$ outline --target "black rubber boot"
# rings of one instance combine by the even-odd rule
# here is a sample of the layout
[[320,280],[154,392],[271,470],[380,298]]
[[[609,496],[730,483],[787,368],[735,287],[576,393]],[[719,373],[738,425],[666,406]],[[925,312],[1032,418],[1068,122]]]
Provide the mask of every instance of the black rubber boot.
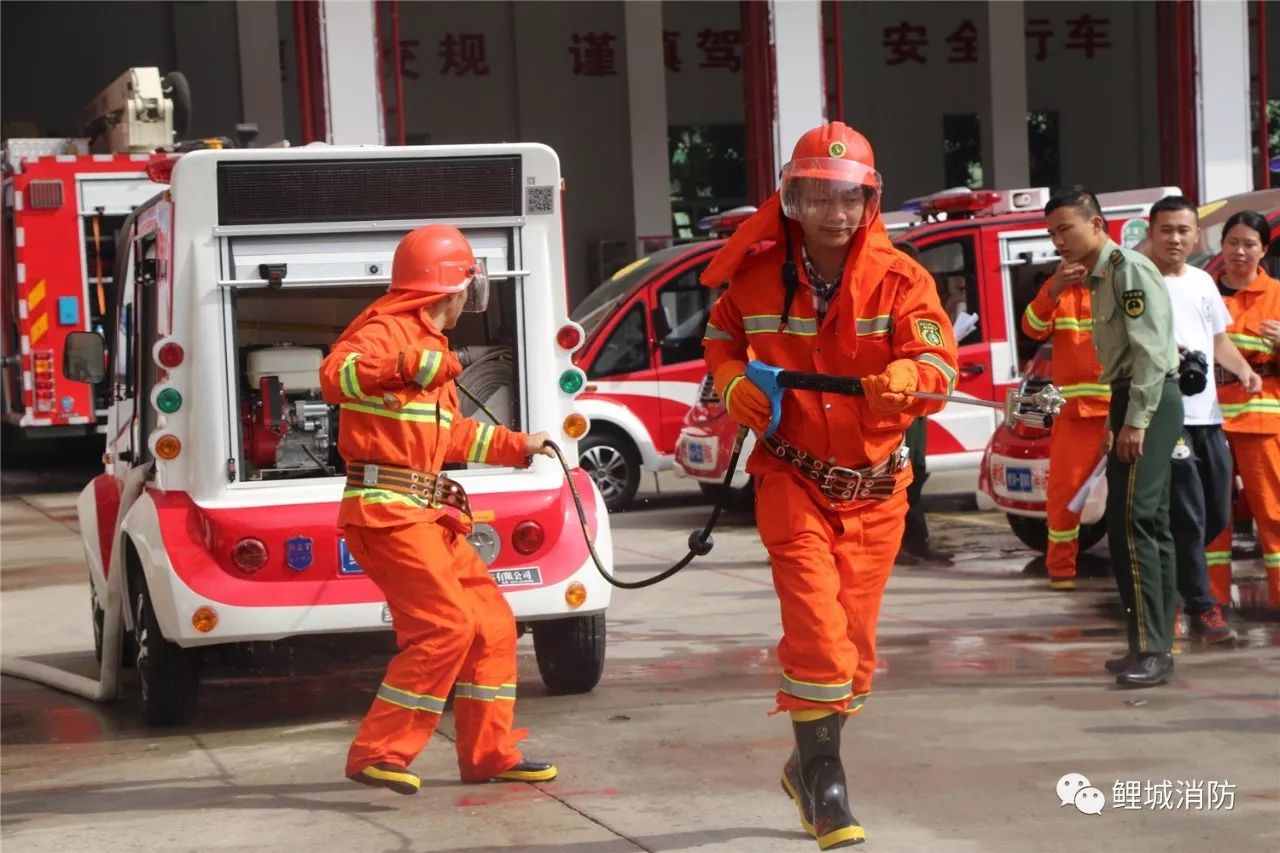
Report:
[[790,795],[794,793],[801,811],[801,820],[807,832],[816,839],[820,851],[851,846],[865,842],[865,831],[852,814],[848,804],[845,775],[840,758],[840,733],[843,726],[843,715],[830,715],[817,720],[793,723],[797,749],[784,768],[783,785]]

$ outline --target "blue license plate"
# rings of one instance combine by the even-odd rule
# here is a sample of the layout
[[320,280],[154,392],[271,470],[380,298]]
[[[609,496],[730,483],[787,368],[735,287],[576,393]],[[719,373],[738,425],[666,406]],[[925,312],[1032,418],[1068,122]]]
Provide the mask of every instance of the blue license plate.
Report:
[[344,538],[339,538],[340,563],[339,568],[340,574],[349,575],[363,574],[363,570],[351,555]]
[[1006,485],[1008,490],[1012,492],[1023,492],[1030,493],[1032,490],[1032,475],[1030,469],[1020,468],[1006,468]]

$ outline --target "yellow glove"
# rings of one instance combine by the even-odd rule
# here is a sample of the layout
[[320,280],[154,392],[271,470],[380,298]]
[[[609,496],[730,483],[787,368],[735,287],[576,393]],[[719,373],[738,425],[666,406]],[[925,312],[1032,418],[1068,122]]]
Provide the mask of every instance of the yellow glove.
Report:
[[745,363],[738,361],[730,361],[722,364],[716,369],[713,378],[714,384],[731,418],[737,422],[757,432],[762,432],[768,427],[772,412],[768,398],[761,389],[745,377]]
[[899,414],[910,405],[913,399],[909,394],[918,388],[919,378],[918,367],[915,361],[908,359],[900,359],[891,362],[883,373],[864,378],[862,383],[867,402],[873,413],[883,416],[889,416]]

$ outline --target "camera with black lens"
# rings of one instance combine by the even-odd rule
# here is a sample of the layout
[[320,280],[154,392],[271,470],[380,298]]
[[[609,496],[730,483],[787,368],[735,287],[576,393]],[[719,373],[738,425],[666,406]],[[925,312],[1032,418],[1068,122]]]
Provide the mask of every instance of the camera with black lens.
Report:
[[1178,371],[1178,384],[1183,396],[1192,396],[1205,390],[1207,386],[1208,362],[1206,355],[1202,351],[1184,350],[1181,355]]

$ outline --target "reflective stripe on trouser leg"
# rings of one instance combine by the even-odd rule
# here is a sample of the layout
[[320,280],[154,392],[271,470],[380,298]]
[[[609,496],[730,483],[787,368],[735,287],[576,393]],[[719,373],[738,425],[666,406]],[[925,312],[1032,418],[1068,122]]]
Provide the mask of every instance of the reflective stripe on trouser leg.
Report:
[[[1108,486],[1107,517],[1109,541],[1117,586],[1126,609],[1126,625],[1130,651],[1138,653],[1168,652],[1171,648],[1176,592],[1176,564],[1168,516],[1172,451],[1182,427],[1182,400],[1175,383],[1165,381],[1158,407],[1146,431],[1142,455],[1133,465],[1120,462],[1113,452],[1109,457],[1107,470]],[[1129,394],[1113,394],[1111,416],[1113,423],[1123,423]]]
[[1232,570],[1231,566],[1232,548],[1232,515],[1228,513],[1227,524],[1223,530],[1207,547],[1205,556],[1211,592],[1220,604],[1227,605],[1232,602]]
[[[762,475],[757,489],[758,529],[770,558],[783,621],[783,637],[777,649],[784,677],[776,697],[779,710],[827,709],[843,711],[862,704],[868,691],[875,662],[875,625],[883,589],[901,538],[906,505],[905,490],[883,503],[867,503],[862,511],[845,513],[843,518],[825,508],[805,485],[783,471]],[[874,546],[862,545],[874,535]]]
[[383,762],[407,768],[426,745],[439,722],[446,697],[476,637],[476,625],[466,604],[464,591],[452,568],[450,541],[454,534],[431,522],[392,528],[346,527],[344,531],[351,554],[385,595],[401,651],[391,660],[377,694],[359,728],[348,753],[346,774],[354,774],[370,764]]
[[1237,466],[1253,513],[1267,574],[1268,602],[1273,607],[1280,606],[1280,435],[1232,434],[1230,438],[1233,444]]
[[516,652],[516,626],[511,608],[474,550],[459,536],[455,564],[475,620],[478,638],[462,664],[455,689],[454,715],[457,735],[455,749],[461,778],[466,781],[482,781],[518,764],[524,759],[517,744],[525,735],[524,730],[513,730],[517,675]]
[[1097,454],[1105,427],[1105,417],[1069,417],[1056,420],[1050,438],[1049,471],[1046,493],[1046,510],[1049,539],[1045,563],[1050,578],[1074,578],[1077,568],[1080,515],[1069,510],[1068,505],[1097,463]]

